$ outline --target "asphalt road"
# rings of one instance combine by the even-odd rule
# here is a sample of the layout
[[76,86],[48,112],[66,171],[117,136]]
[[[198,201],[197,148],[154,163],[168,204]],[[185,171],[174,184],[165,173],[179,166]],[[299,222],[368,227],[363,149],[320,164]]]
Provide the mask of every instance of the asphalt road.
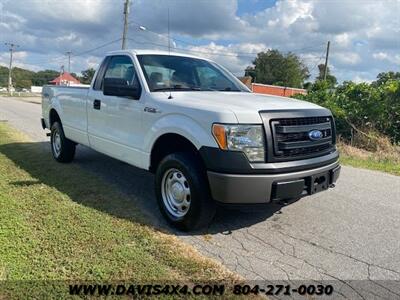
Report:
[[[166,229],[197,248],[200,252],[221,262],[227,267],[249,280],[291,280],[294,284],[299,280],[338,280],[342,283],[342,291],[348,290],[354,293],[355,298],[368,298],[372,295],[380,295],[386,299],[400,298],[400,286],[387,280],[400,280],[400,177],[378,172],[343,166],[341,177],[336,187],[326,192],[307,197],[286,206],[276,204],[258,211],[240,211],[220,209],[215,220],[208,229],[199,232],[188,234],[177,232],[167,226],[158,211],[153,190],[153,176],[146,172],[100,154],[85,147],[78,146],[75,163],[103,178],[131,197],[132,201],[142,209],[154,226]],[[40,126],[41,105],[4,98],[0,98],[0,120],[6,120],[13,126],[25,132],[37,143],[49,141]],[[368,283],[368,288],[359,290],[356,283]],[[49,151],[49,145],[44,145],[43,151]]]

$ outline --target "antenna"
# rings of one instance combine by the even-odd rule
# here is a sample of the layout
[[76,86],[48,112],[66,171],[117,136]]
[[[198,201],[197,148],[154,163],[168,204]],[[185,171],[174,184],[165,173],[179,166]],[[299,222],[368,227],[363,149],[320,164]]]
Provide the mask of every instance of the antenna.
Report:
[[[168,54],[170,57],[170,10],[168,5]],[[169,69],[169,95],[168,99],[172,99],[171,83],[171,69]]]
[[168,6],[168,50],[170,56],[170,10]]

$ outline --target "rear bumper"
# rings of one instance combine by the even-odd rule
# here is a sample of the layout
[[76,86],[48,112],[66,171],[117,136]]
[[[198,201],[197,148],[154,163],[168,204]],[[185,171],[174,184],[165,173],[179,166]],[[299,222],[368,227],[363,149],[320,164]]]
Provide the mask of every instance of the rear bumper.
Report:
[[315,193],[328,188],[334,184],[338,178],[340,173],[340,166],[338,161],[321,167],[312,169],[287,173],[277,174],[231,174],[219,173],[211,171],[207,171],[212,196],[217,202],[236,204],[246,204],[267,203],[273,200],[281,200],[295,198]]

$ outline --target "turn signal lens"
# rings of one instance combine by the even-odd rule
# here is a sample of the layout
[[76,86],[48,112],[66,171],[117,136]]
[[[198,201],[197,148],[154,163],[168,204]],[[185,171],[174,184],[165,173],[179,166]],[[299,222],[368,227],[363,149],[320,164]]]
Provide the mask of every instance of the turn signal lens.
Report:
[[213,124],[212,131],[214,137],[220,149],[226,150],[243,152],[247,157],[250,162],[261,162],[265,161],[265,149],[264,134],[262,125],[252,124]]
[[225,126],[220,124],[213,124],[212,129],[212,133],[218,144],[221,149],[227,149],[227,140],[226,135]]

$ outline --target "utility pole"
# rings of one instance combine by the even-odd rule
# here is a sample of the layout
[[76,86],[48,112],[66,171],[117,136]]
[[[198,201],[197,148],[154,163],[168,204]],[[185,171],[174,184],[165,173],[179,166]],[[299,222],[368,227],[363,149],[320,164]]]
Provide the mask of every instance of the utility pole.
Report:
[[60,74],[59,79],[60,77],[59,84],[60,85],[62,85],[63,79],[64,70],[64,66],[63,64],[60,68]]
[[328,61],[329,53],[330,45],[330,41],[328,41],[327,44],[326,56],[325,60],[324,71],[324,82],[326,79],[328,68]]
[[15,48],[19,47],[19,45],[12,43],[10,43],[6,42],[5,45],[9,46],[10,56],[9,69],[8,86],[8,91],[11,96],[12,94],[12,87],[13,89],[12,82],[12,67],[13,57],[13,53],[15,50]]
[[130,0],[125,0],[124,7],[124,24],[122,40],[122,49],[125,49],[126,47],[126,40],[128,28],[128,19],[130,7]]
[[72,51],[67,51],[66,54],[68,57],[68,73],[72,72],[71,71],[70,67],[71,65],[71,57]]

